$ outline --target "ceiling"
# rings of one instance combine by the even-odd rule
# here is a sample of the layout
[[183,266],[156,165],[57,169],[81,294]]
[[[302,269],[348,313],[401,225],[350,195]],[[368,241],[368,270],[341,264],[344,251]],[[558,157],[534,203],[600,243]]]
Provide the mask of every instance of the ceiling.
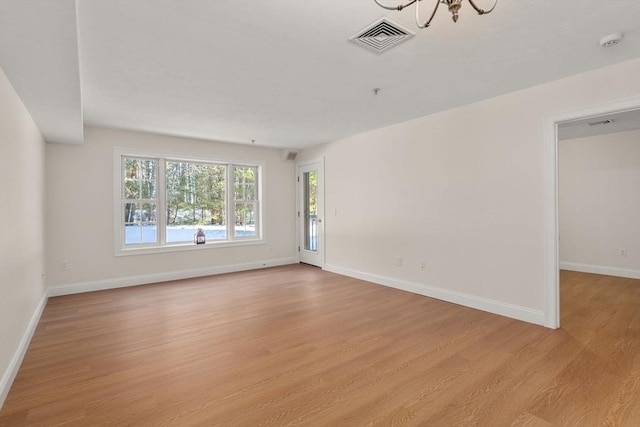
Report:
[[[465,1],[455,25],[445,7],[441,7],[428,30],[415,27],[413,6],[400,12],[383,10],[371,0],[55,0],[0,0],[0,64],[49,142],[82,142],[82,124],[240,143],[272,147],[300,149],[528,87],[640,56],[640,2],[636,0],[500,0],[492,13],[479,17]],[[362,29],[385,15],[417,35],[385,52],[378,55],[347,40]],[[599,38],[618,31],[625,35],[621,43],[609,48],[599,47]],[[475,0],[480,7],[488,8],[493,0]]]

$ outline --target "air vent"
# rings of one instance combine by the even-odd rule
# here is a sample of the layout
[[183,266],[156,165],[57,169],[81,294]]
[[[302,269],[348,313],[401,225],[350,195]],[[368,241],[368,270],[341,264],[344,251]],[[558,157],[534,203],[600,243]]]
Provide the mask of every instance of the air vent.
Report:
[[282,151],[282,156],[283,160],[292,161],[294,161],[296,158],[298,153],[296,151],[288,150],[290,149],[285,149],[283,150]]
[[383,17],[360,31],[348,40],[359,45],[371,51],[378,53],[382,53],[414,36],[412,32],[385,17]]
[[607,119],[608,120],[604,120],[593,122],[588,123],[589,126],[596,126],[605,125],[613,123],[613,120]]

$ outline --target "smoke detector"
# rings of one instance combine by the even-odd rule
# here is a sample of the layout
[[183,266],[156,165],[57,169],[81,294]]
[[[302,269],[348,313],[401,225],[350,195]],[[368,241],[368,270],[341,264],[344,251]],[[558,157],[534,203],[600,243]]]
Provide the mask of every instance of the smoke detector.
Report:
[[600,39],[600,46],[603,47],[610,47],[616,45],[620,42],[622,38],[622,34],[618,33],[614,33],[609,35],[608,35]]

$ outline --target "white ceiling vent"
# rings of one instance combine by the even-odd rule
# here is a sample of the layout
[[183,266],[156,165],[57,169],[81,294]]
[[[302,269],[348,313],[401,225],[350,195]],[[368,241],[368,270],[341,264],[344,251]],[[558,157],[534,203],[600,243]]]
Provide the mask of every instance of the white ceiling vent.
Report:
[[377,53],[381,53],[393,47],[414,36],[414,33],[385,17],[383,17],[360,31],[348,39],[352,42],[364,47],[369,50]]

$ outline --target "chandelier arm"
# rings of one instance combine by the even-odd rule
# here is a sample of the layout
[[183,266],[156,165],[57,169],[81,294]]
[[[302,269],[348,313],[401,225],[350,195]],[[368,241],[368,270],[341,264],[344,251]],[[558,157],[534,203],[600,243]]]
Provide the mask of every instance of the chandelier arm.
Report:
[[419,2],[416,6],[416,25],[421,29],[429,27],[429,26],[435,15],[440,4],[440,0],[436,0],[436,3],[432,13],[428,20],[423,24],[420,24],[419,13]]
[[395,10],[400,11],[404,8],[407,7],[420,0],[411,0],[405,4],[400,4],[396,6],[387,6],[383,4],[378,0],[374,0],[375,3],[379,6],[385,9],[390,10]]
[[493,11],[495,8],[497,4],[497,0],[495,0],[493,5],[490,9],[486,10],[480,8],[476,6],[473,0],[468,0],[469,4],[474,8],[479,15],[487,14]]

